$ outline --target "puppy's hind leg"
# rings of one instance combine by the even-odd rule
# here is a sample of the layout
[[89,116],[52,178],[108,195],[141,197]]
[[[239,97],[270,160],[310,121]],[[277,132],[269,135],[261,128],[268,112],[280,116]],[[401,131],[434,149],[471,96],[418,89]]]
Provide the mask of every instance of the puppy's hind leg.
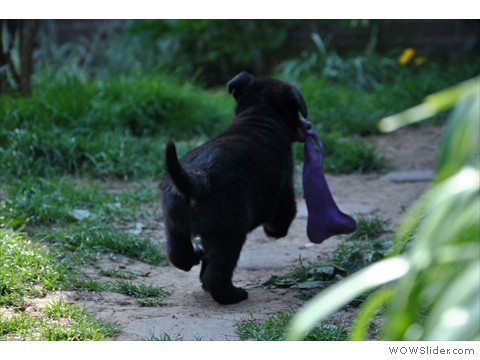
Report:
[[211,295],[215,301],[221,304],[233,304],[239,302],[248,298],[248,293],[244,289],[236,287],[232,284],[232,278],[235,267],[240,254],[241,249],[245,240],[245,235],[234,234],[235,240],[230,234],[228,239],[213,239],[208,237],[204,240],[205,246],[205,256],[202,261],[201,280],[203,284],[203,288],[211,293]]

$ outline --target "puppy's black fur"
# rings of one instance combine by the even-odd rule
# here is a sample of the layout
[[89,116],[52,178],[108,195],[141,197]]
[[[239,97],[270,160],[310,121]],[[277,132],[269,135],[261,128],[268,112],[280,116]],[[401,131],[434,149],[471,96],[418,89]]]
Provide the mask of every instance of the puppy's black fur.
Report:
[[[301,94],[295,86],[275,80],[259,80],[244,72],[239,74],[227,84],[227,89],[236,99],[235,115],[232,124],[219,135],[189,153],[179,162],[174,143],[169,140],[165,156],[167,174],[161,185],[163,193],[162,202],[166,229],[168,258],[177,268],[187,271],[202,261],[200,277],[204,289],[210,292],[214,300],[222,304],[231,304],[247,299],[248,293],[243,289],[235,287],[232,283],[232,275],[248,232],[261,225],[268,236],[279,238],[286,236],[296,212],[293,184],[292,142],[296,140],[296,135],[300,125],[299,112],[306,118],[307,108]],[[193,246],[191,240],[193,235],[199,235],[203,248]]]

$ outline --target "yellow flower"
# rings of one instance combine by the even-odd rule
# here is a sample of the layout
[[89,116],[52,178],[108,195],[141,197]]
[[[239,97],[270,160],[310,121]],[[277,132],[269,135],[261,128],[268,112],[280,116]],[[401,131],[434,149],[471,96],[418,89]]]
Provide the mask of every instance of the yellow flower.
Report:
[[415,65],[419,66],[420,65],[424,64],[426,62],[426,58],[424,57],[416,57],[414,60]]
[[398,60],[401,65],[406,65],[413,57],[415,53],[415,50],[412,48],[406,48],[402,53]]

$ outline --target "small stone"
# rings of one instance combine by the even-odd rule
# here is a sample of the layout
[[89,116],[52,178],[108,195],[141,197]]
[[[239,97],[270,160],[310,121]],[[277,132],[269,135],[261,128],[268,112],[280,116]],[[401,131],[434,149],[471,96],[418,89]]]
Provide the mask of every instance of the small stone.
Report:
[[72,209],[69,214],[75,219],[79,221],[81,221],[90,217],[91,216],[91,212],[89,210],[79,209]]

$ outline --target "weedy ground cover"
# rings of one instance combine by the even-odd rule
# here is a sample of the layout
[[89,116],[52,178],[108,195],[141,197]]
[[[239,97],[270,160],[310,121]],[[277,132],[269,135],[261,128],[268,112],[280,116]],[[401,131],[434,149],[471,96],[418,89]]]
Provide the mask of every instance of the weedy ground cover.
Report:
[[[266,319],[261,321],[253,319],[250,319],[237,323],[236,328],[236,332],[241,340],[272,341],[279,341],[284,340],[286,333],[286,328],[292,316],[292,313],[287,311],[279,311],[279,312],[267,315]],[[339,341],[347,339],[347,333],[346,326],[342,323],[336,324],[332,322],[326,321],[319,325],[307,335],[306,340],[313,341]]]

